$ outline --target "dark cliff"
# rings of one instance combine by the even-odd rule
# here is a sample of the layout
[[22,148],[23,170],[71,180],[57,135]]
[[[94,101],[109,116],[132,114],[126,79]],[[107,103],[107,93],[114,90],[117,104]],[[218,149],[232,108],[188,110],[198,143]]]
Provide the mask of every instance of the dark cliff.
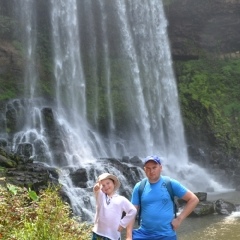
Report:
[[240,52],[240,31],[239,33],[240,25],[240,2],[237,0],[213,0],[209,1],[195,0],[174,0],[170,5],[166,6],[165,10],[169,25],[168,29],[169,31],[169,37],[171,44],[173,58],[182,60],[191,59],[197,59],[203,52],[207,52],[215,54],[222,54]]

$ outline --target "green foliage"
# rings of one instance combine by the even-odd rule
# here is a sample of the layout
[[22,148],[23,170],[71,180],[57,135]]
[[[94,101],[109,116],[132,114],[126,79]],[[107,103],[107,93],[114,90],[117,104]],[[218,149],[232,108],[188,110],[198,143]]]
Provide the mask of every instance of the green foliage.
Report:
[[14,195],[18,194],[17,193],[17,187],[11,184],[7,184],[7,187],[10,192]]
[[20,90],[21,93],[21,89],[18,89],[14,83],[14,79],[12,79],[13,75],[12,77],[10,73],[7,73],[4,77],[0,76],[1,87],[0,90],[0,101],[5,100],[7,100],[12,99],[17,97],[15,96],[18,96]]
[[[79,223],[79,220],[70,217],[71,212],[69,206],[64,203],[59,196],[58,191],[60,189],[50,187],[44,191],[40,192],[39,196],[36,198],[37,194],[29,189],[21,188],[12,185],[7,188],[0,186],[0,239],[7,240],[27,240],[31,239],[35,240],[63,240],[67,239],[76,240],[83,240],[90,239],[91,231],[92,226],[86,223]],[[38,198],[38,202],[34,200]]]
[[28,192],[28,196],[34,201],[38,201],[39,199],[39,198],[36,193],[37,192],[33,191],[29,188]]
[[240,133],[240,86],[239,82],[240,76],[240,60],[236,59],[225,60],[205,58],[199,60],[184,62],[176,62],[176,71],[178,78],[178,83],[180,99],[185,123],[187,125],[194,125],[199,128],[205,125],[209,127],[214,134],[218,142],[224,142],[227,151],[231,151],[231,149],[239,149]]
[[[24,90],[24,86],[23,82],[18,80],[21,78],[22,74],[21,72],[17,74],[16,73],[15,68],[20,68],[22,65],[23,60],[21,56],[23,55],[23,51],[22,46],[19,41],[13,41],[13,42],[9,42],[2,48],[6,48],[6,51],[10,51],[8,52],[9,56],[11,53],[11,58],[16,59],[14,64],[6,62],[3,63],[2,71],[0,75],[0,80],[1,84],[0,91],[0,101],[5,100],[13,99],[19,97],[17,96],[21,96]],[[11,51],[8,49],[12,49]]]

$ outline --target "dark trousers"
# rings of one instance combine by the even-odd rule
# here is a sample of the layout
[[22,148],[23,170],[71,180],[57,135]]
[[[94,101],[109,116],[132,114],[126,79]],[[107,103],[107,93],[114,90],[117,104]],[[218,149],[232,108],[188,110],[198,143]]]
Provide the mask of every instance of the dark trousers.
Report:
[[109,238],[98,235],[97,234],[93,232],[92,235],[92,240],[112,240],[110,239]]

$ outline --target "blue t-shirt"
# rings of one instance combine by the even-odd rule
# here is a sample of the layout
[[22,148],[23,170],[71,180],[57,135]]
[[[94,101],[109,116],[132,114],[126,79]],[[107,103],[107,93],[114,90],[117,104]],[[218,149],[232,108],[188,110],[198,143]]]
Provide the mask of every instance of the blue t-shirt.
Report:
[[[141,221],[140,228],[143,232],[147,232],[147,234],[168,236],[172,236],[176,234],[172,228],[171,223],[174,217],[173,203],[169,194],[165,183],[162,176],[159,181],[155,183],[150,183],[147,181],[141,197]],[[173,179],[171,179],[172,188],[175,196],[181,198],[187,193],[188,189],[186,188],[177,181]],[[140,206],[139,200],[139,196],[138,189],[139,191],[140,182],[134,186],[131,202],[135,205]]]

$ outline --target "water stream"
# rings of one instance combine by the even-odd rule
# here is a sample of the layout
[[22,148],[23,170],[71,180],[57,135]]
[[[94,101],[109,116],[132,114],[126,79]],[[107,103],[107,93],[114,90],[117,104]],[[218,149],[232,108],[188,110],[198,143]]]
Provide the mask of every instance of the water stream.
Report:
[[[228,216],[222,216],[217,214],[211,215],[205,217],[197,218],[187,218],[183,223],[178,231],[178,240],[189,240],[193,239],[206,240],[206,239],[213,240],[235,240],[240,239],[240,209]],[[215,193],[208,194],[208,200],[213,201],[222,198],[232,203],[239,204],[240,192],[232,191],[223,192]]]

